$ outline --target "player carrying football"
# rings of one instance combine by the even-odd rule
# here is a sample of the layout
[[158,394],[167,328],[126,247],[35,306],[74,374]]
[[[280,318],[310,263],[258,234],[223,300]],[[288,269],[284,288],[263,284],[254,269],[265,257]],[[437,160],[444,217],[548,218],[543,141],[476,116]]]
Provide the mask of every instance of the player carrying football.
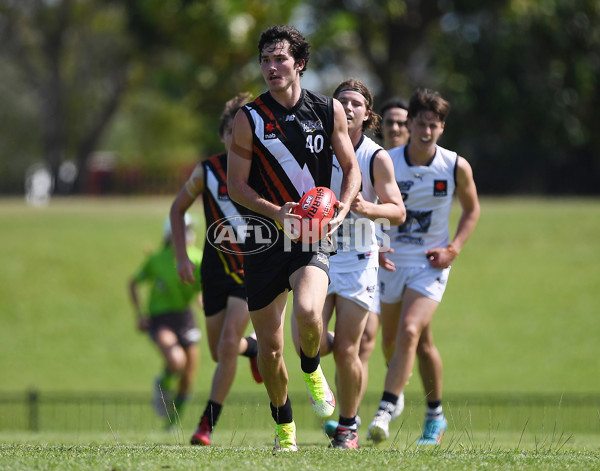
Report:
[[[310,45],[299,31],[289,26],[272,26],[262,33],[258,46],[262,74],[269,90],[239,112],[235,118],[232,144],[228,156],[228,186],[230,197],[255,214],[266,216],[285,228],[285,218],[301,218],[289,213],[304,192],[318,186],[330,186],[333,147],[344,174],[337,217],[331,223],[336,228],[346,215],[359,189],[360,173],[348,134],[345,112],[337,100],[301,88],[300,79],[308,63]],[[277,241],[266,250],[248,256],[254,242],[251,237],[246,239],[244,263],[248,304],[258,343],[258,365],[270,399],[272,415],[276,423],[276,450],[297,451],[295,425],[288,393],[288,375],[283,356],[284,332],[283,326],[289,289],[293,291],[293,315],[298,322],[301,353],[301,369],[316,413],[323,418],[334,412],[335,401],[320,366],[319,346],[322,329],[321,315],[328,285],[329,252],[318,244],[309,251],[303,250],[303,244],[291,244],[291,250],[285,251],[284,236],[282,232]]]

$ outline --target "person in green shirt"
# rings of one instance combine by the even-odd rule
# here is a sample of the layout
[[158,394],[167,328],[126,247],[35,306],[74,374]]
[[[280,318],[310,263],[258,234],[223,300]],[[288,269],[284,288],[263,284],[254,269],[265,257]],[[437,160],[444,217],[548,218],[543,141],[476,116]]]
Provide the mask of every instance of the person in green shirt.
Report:
[[[130,297],[137,316],[137,325],[140,330],[148,333],[158,348],[164,359],[164,371],[155,379],[153,401],[153,407],[160,416],[166,417],[169,425],[174,424],[181,416],[191,391],[198,362],[198,349],[197,344],[202,334],[197,327],[190,305],[195,298],[202,305],[200,293],[202,288],[200,281],[193,284],[181,284],[177,270],[170,223],[168,218],[165,222],[162,247],[147,256],[137,273],[130,281],[129,288]],[[195,246],[195,235],[192,218],[186,214],[185,236],[189,258],[198,270],[202,260],[202,251]],[[140,301],[139,287],[142,283],[151,286],[147,298],[147,306],[144,310]]]

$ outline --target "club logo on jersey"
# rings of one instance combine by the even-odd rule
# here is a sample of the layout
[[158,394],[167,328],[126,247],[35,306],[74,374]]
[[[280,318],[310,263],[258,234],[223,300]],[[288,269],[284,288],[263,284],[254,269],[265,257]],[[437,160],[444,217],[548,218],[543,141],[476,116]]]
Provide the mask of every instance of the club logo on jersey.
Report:
[[397,181],[397,184],[399,188],[404,202],[408,199],[408,192],[410,189],[414,184],[414,182],[410,180],[405,180],[407,181]]
[[407,181],[398,181],[397,184],[401,192],[408,192],[410,189],[414,184],[414,182],[410,180],[405,180]]
[[264,129],[264,139],[267,140],[272,139],[276,139],[277,135],[275,131],[276,129],[276,124],[273,122],[269,122],[265,124]]
[[[406,219],[404,223],[398,227],[398,234],[397,238],[406,236],[406,234],[424,233],[428,233],[432,219],[432,210],[422,211],[407,210],[406,215]],[[404,239],[403,242],[421,245],[421,242],[408,242]]]
[[434,180],[433,192],[433,196],[436,197],[448,196],[448,185],[447,180]]
[[315,121],[309,120],[305,120],[307,121],[301,121],[301,124],[305,133],[312,133],[319,130],[323,130],[324,129],[321,120]]

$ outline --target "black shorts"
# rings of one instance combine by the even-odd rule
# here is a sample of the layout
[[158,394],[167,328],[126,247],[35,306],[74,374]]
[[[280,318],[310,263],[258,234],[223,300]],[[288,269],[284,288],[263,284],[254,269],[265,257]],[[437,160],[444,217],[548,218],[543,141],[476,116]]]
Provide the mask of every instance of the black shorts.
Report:
[[193,314],[190,310],[179,312],[170,312],[157,315],[150,317],[150,321],[149,334],[155,343],[157,339],[157,334],[160,329],[166,328],[174,332],[180,345],[185,348],[200,341],[201,331],[197,328]]
[[202,282],[204,311],[206,318],[215,315],[226,307],[228,297],[233,296],[241,299],[246,300],[246,292],[244,284],[240,284],[232,277],[218,270],[217,270],[209,276],[205,272]]
[[290,276],[298,269],[305,266],[317,266],[329,275],[329,251],[316,244],[307,252],[307,247],[300,243],[293,243],[290,251],[284,251],[283,244],[276,244],[269,250],[244,257],[244,267],[248,305],[249,311],[255,311],[268,305],[281,293],[291,288],[289,281]]

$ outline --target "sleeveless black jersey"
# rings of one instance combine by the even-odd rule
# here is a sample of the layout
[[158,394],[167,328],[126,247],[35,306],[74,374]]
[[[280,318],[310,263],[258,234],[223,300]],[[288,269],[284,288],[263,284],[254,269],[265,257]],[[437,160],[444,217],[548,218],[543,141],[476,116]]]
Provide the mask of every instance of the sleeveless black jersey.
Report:
[[[203,204],[206,223],[206,236],[202,266],[202,276],[214,277],[218,271],[218,267],[222,266],[226,274],[232,276],[238,283],[242,284],[244,275],[242,262],[243,242],[236,238],[232,221],[243,221],[241,215],[243,208],[229,198],[227,187],[227,153],[222,153],[210,157],[201,163],[204,170],[204,181]],[[226,237],[218,236],[227,233]],[[215,245],[219,247],[218,251]]]
[[305,192],[317,186],[330,187],[332,164],[332,151],[330,139],[334,128],[334,119],[333,98],[303,89],[299,99],[294,107],[287,109],[273,99],[269,92],[264,93],[255,100],[242,108],[249,120],[253,133],[253,155],[248,184],[263,198],[281,206],[286,202],[297,202]]

